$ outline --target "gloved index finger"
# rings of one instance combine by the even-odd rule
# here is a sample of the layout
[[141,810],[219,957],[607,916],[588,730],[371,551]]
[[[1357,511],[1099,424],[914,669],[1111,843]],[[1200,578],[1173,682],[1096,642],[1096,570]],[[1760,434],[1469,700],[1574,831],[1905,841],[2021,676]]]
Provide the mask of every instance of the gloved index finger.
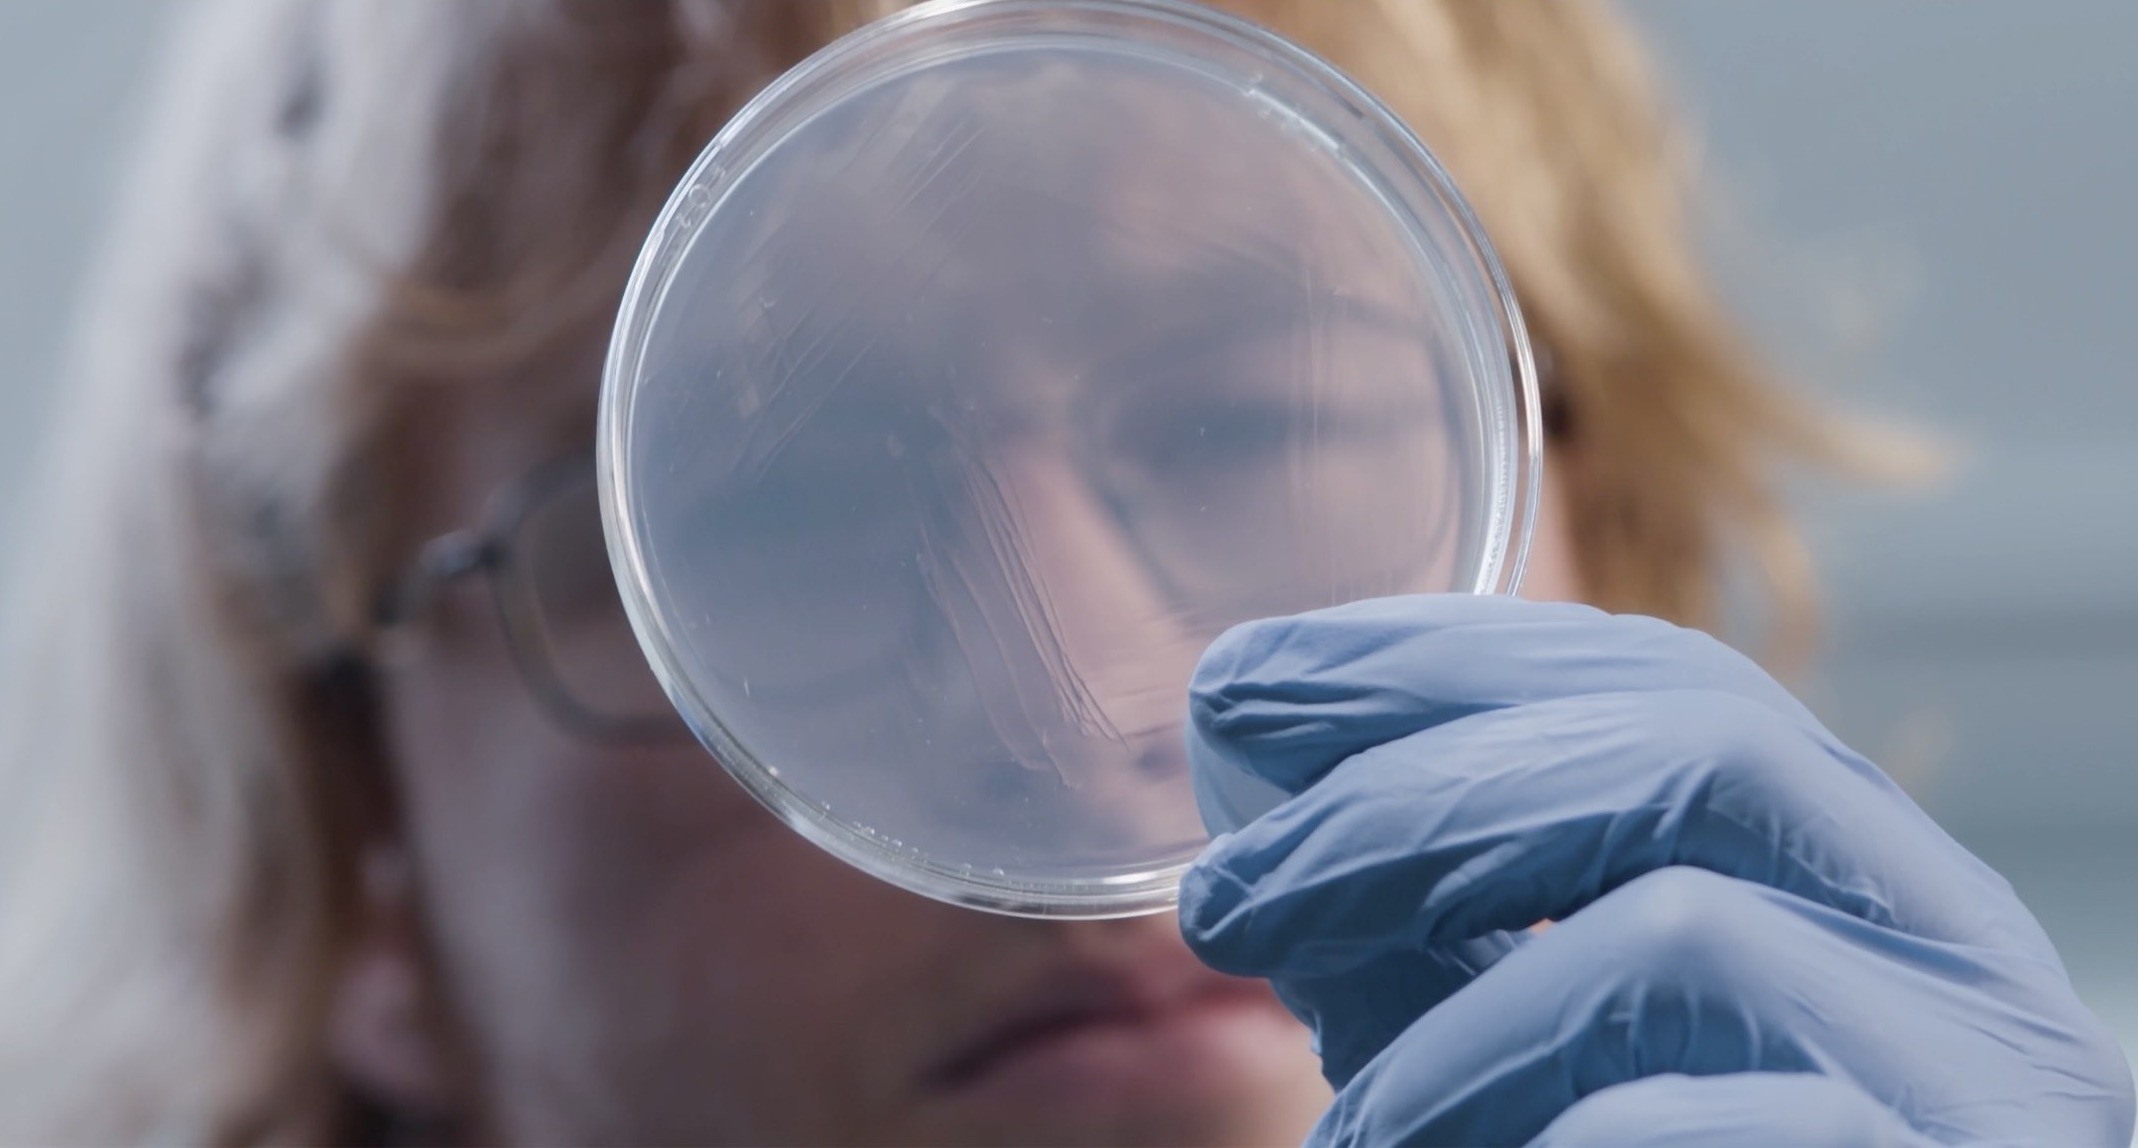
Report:
[[1536,602],[1496,595],[1430,594],[1375,599],[1233,627],[1214,642],[1199,663],[1190,688],[1190,749],[1199,766],[1226,765],[1295,795],[1353,754],[1475,713],[1588,694],[1697,689],[1733,694],[1766,706],[1830,740],[1810,711],[1754,663],[1710,636],[1653,618],[1612,614],[1581,604]]
[[1563,920],[1619,886],[1661,868],[1691,867],[1770,887],[1897,932],[1953,943],[2015,949],[2053,960],[2052,948],[2004,882],[1954,842],[1868,763],[1838,756],[1798,725],[1764,705],[1705,689],[1588,695],[1493,711],[1419,732],[1352,756],[1303,793],[1213,845],[1182,878],[1182,932],[1207,963],[1239,975],[1326,977],[1346,972],[1391,951],[1418,951],[1546,919]]

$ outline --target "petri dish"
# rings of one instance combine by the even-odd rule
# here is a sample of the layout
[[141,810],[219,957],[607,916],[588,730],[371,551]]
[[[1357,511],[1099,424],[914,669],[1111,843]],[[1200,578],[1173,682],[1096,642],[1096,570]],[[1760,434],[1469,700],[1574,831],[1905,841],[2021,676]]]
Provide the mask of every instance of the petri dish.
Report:
[[836,41],[769,86],[707,145],[658,217],[629,282],[605,367],[597,458],[610,552],[634,629],[671,700],[722,768],[799,833],[868,873],[937,900],[1024,916],[1109,917],[1164,910],[1206,838],[1197,798],[1239,810],[1273,800],[1245,780],[1198,794],[1183,749],[1187,683],[1201,650],[1231,624],[1383,594],[1511,591],[1526,551],[1539,463],[1534,373],[1519,311],[1485,236],[1443,169],[1391,112],[1321,59],[1261,28],[1193,4],[1156,0],[963,0],[915,7]]

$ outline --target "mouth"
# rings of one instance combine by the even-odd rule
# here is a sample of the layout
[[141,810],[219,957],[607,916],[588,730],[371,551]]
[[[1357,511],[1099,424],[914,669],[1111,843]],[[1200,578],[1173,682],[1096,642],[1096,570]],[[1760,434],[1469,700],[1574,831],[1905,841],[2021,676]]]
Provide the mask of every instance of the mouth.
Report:
[[1073,973],[1050,979],[1021,1008],[953,1049],[923,1076],[924,1088],[939,1094],[972,1092],[1026,1084],[1073,1093],[1099,1085],[1111,1078],[1160,1078],[1183,1057],[1202,1061],[1221,1044],[1236,1040],[1243,1023],[1260,1026],[1289,1021],[1263,984],[1200,971],[1163,985],[1130,976]]

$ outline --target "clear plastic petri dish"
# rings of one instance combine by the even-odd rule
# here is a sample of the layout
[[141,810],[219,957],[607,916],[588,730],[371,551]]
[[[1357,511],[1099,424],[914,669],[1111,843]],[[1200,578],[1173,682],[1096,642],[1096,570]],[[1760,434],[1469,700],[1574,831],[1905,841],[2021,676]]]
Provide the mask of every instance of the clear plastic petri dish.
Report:
[[[695,161],[659,217],[630,280],[606,365],[599,437],[601,492],[611,554],[634,629],[671,699],[719,764],[782,820],[835,855],[908,891],[1022,916],[1110,917],[1173,905],[1180,873],[1207,842],[1182,741],[1188,677],[1208,641],[1233,623],[1380,595],[1425,591],[1506,592],[1518,580],[1533,512],[1539,441],[1529,346],[1506,279],[1475,220],[1440,165],[1388,110],[1322,60],[1265,30],[1192,4],[1151,0],[967,0],[916,7],[847,36],[802,63],[744,108]],[[1250,805],[1265,796],[1241,790],[1202,797]]]

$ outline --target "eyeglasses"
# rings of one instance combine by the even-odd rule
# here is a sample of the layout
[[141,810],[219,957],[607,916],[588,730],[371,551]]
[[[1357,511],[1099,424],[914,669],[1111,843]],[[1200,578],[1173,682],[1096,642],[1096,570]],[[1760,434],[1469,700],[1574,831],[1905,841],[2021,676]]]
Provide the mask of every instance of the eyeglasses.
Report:
[[[445,588],[463,577],[482,575],[515,665],[534,701],[562,733],[603,744],[692,743],[695,738],[672,706],[639,645],[624,610],[606,553],[593,458],[578,454],[534,468],[497,494],[479,526],[433,538],[379,602],[373,620],[389,634],[410,629],[434,604]],[[1183,391],[1184,387],[1146,389],[1146,402],[1111,423],[1134,431],[1107,453],[1116,483],[1132,483],[1144,473],[1121,461],[1151,457],[1164,463],[1163,472],[1149,477],[1140,504],[1162,511],[1179,503],[1199,513],[1167,516],[1153,534],[1161,551],[1196,540],[1212,506],[1237,505],[1265,515],[1272,500],[1239,497],[1237,468],[1202,459],[1213,451],[1228,458],[1263,440],[1236,409],[1218,436],[1152,435],[1147,428],[1172,426],[1147,399]],[[851,495],[833,499],[827,492],[869,452],[847,449],[837,452],[838,464],[805,465],[807,491],[772,498],[789,530],[813,524],[812,540],[831,534],[852,539],[883,534],[899,515],[877,509],[873,499],[906,489],[906,484],[875,473],[841,488]],[[738,526],[734,530],[754,540],[747,549],[771,580],[792,587],[825,565],[816,547],[804,547],[813,557],[780,563],[781,547]],[[847,644],[865,646],[868,633],[905,613],[850,587],[823,600],[858,603],[865,615],[831,628]],[[1546,419],[1559,434],[1567,421],[1547,350],[1538,347],[1539,373],[1547,377]],[[820,522],[809,507],[836,504],[874,524]],[[1230,483],[1222,498],[1188,480],[1206,472],[1222,474]],[[1201,450],[1134,451],[1144,437],[1174,445],[1185,440]],[[1252,532],[1228,520],[1211,529],[1251,538]],[[1212,426],[1212,406],[1193,410],[1198,428]],[[1229,554],[1222,538],[1204,541],[1201,552]],[[1353,443],[1340,454],[1354,458],[1370,450]],[[1176,577],[1193,564],[1165,563]],[[897,580],[885,575],[877,596]],[[914,553],[900,535],[899,554]],[[735,547],[722,547],[732,565]]]
[[463,577],[481,574],[489,587],[495,611],[520,676],[544,714],[564,732],[586,741],[608,744],[685,743],[694,739],[666,696],[638,644],[619,597],[604,544],[595,470],[591,456],[575,456],[537,467],[499,493],[480,526],[439,536],[423,546],[414,565],[379,602],[374,621],[387,633],[409,628],[433,606],[443,589]]

